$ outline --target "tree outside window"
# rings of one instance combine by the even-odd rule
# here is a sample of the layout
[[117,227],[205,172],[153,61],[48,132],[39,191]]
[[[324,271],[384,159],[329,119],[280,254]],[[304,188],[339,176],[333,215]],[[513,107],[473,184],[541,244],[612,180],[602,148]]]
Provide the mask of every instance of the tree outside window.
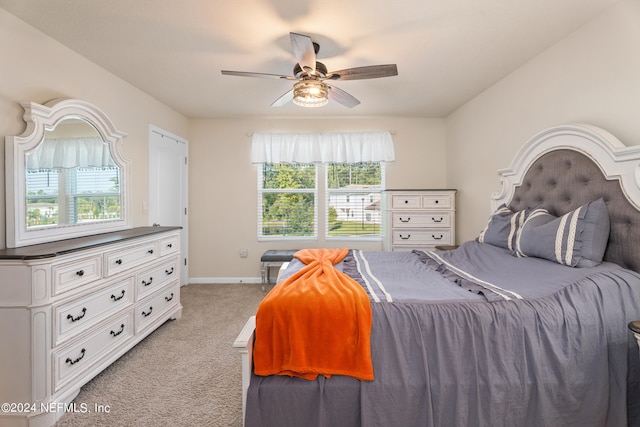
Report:
[[259,222],[260,226],[259,237],[316,237],[316,193],[316,166],[312,164],[297,164],[282,163],[278,164],[262,164],[261,183],[259,190],[260,208]]

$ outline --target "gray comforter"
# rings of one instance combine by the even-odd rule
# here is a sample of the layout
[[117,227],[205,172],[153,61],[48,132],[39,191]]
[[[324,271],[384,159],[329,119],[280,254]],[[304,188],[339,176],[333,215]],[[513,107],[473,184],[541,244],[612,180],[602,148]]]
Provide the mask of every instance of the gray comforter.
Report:
[[609,263],[593,268],[572,268],[535,258],[517,258],[500,248],[476,242],[467,242],[455,251],[399,253],[353,251],[340,267],[362,284],[370,296],[373,315],[371,342],[375,381],[363,381],[337,376],[309,381],[300,378],[252,376],[247,398],[246,426],[616,426],[637,425],[640,411],[640,361],[635,341],[626,326],[629,321],[640,318],[640,275]]

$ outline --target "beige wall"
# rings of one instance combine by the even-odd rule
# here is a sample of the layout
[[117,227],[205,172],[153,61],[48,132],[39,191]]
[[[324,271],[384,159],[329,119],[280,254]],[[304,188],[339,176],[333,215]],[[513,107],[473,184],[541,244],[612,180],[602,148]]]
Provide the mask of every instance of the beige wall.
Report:
[[446,121],[447,133],[448,185],[459,189],[458,198],[457,236],[459,242],[474,238],[484,225],[490,212],[489,201],[490,194],[500,189],[496,171],[509,165],[516,152],[529,138],[542,129],[564,123],[586,123],[598,126],[612,133],[627,145],[639,145],[640,139],[640,0],[627,0],[619,3],[484,92],[449,116]]
[[[341,246],[368,249],[380,249],[382,243],[326,242],[321,237],[316,241],[276,242],[257,242],[257,168],[250,163],[250,134],[254,132],[327,132],[392,130],[397,160],[387,166],[387,188],[437,188],[446,186],[446,145],[443,119],[371,118],[366,119],[266,119],[192,120],[190,124],[189,145],[190,218],[189,222],[190,236],[190,276],[195,281],[207,281],[212,278],[218,281],[239,279],[250,280],[260,275],[259,258],[266,249],[288,249],[303,247]],[[249,257],[239,258],[240,248],[248,249]]]
[[[132,165],[131,208],[134,226],[147,225],[147,216],[142,209],[142,202],[147,200],[147,167],[148,125],[152,124],[178,135],[186,135],[188,131],[188,122],[186,118],[47,36],[0,8],[0,57],[2,61],[2,70],[0,82],[0,140],[4,142],[4,136],[21,134],[25,127],[19,101],[29,101],[43,103],[56,98],[76,98],[91,102],[106,113],[118,129],[128,134],[124,141],[124,154]],[[0,246],[5,246],[4,152],[4,148],[0,152],[1,163],[0,186]]]

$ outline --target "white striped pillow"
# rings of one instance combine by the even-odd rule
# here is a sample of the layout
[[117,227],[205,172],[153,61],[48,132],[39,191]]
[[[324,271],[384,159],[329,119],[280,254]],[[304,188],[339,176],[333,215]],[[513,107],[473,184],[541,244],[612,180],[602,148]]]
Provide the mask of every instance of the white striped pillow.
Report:
[[516,253],[516,244],[523,225],[530,211],[526,210],[514,212],[504,204],[503,204],[492,214],[486,226],[481,232],[476,240],[480,242],[490,244],[504,248]]
[[565,265],[576,267],[592,267],[601,263],[605,252],[610,230],[610,222],[606,204],[602,198],[596,201],[590,202],[558,218],[546,212],[532,212],[525,221],[518,239],[515,243],[516,251],[519,256],[532,256],[547,259]]

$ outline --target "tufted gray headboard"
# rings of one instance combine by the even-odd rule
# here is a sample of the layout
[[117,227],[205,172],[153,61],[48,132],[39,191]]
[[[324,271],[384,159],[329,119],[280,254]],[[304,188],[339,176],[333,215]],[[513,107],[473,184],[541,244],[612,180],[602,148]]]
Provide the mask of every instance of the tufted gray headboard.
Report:
[[560,216],[577,208],[586,203],[602,197],[607,204],[611,225],[610,235],[604,259],[640,273],[640,212],[628,200],[622,191],[619,180],[606,180],[598,166],[588,156],[572,150],[564,149],[547,153],[534,162],[527,172],[521,185],[516,187],[510,206],[517,211],[529,207],[543,207],[556,216]]
[[579,207],[585,203],[603,198],[607,205],[611,224],[609,240],[604,259],[640,273],[640,188],[639,184],[640,156],[640,146],[625,147],[609,133],[589,125],[567,125],[552,128],[542,132],[527,142],[512,164],[512,168],[500,171],[503,178],[503,193],[493,196],[496,201],[506,203],[516,211],[530,207],[544,207],[556,216],[560,216]]

